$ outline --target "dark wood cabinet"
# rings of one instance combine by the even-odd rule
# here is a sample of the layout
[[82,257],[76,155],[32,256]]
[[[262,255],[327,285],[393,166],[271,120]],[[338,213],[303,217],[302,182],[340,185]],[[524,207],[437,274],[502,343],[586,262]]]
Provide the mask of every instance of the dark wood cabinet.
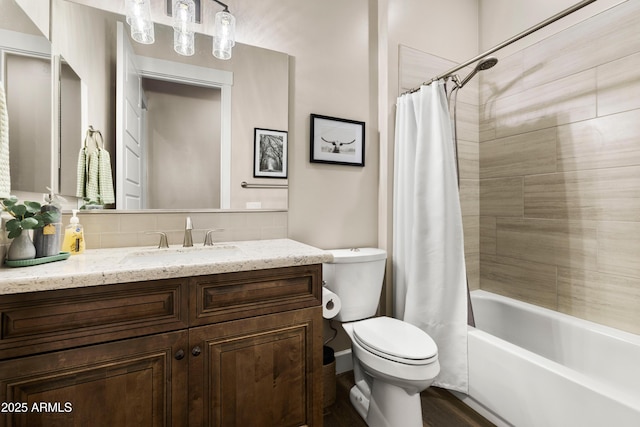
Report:
[[0,394],[2,426],[63,426],[67,427],[96,426],[187,426],[188,378],[188,359],[175,360],[174,355],[179,349],[188,347],[188,331],[181,331],[131,339],[27,357],[0,362]]
[[191,388],[190,425],[215,426],[284,426],[321,425],[317,407],[322,404],[320,377],[317,368],[318,361],[316,356],[319,350],[315,344],[321,340],[322,324],[317,315],[317,309],[311,308],[194,328],[190,330],[190,346],[200,351],[199,356],[192,359],[189,374]]
[[322,342],[321,265],[263,270],[64,290],[0,296],[1,337],[0,345],[0,426],[310,426],[322,425]]

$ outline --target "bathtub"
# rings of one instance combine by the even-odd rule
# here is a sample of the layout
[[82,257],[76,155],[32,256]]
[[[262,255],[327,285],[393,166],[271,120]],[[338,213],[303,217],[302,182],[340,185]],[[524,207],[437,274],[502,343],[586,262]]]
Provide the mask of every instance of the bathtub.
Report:
[[456,394],[466,403],[499,425],[530,426],[584,426],[640,426],[640,336],[624,332],[484,291],[472,291],[472,301],[477,328],[469,328],[468,343],[469,371],[469,396]]

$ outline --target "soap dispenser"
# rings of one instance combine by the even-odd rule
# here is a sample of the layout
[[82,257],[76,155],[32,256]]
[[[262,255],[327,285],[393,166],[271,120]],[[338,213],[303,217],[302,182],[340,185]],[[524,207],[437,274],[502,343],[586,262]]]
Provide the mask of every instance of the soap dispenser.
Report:
[[74,209],[72,211],[73,215],[70,219],[70,224],[65,229],[65,233],[62,248],[62,252],[69,252],[73,255],[83,253],[85,249],[85,243],[83,230],[83,226],[79,223],[79,219],[76,215],[78,211]]

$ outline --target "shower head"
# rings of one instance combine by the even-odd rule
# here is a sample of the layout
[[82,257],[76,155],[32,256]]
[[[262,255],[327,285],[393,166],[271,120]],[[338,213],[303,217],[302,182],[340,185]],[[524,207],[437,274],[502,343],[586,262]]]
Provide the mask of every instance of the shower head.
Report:
[[492,67],[497,64],[498,60],[496,57],[487,57],[480,60],[476,65],[473,71],[468,75],[459,83],[458,88],[462,88],[467,83],[480,71],[486,70]]
[[493,66],[497,64],[498,60],[496,57],[487,57],[485,58],[484,58],[478,62],[475,68],[479,71],[486,70],[493,67]]

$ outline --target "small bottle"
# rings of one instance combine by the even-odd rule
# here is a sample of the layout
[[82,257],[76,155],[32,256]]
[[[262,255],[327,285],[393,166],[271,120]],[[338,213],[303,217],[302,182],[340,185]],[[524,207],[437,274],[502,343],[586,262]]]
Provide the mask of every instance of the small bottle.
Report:
[[84,239],[83,226],[79,223],[79,219],[76,215],[78,211],[74,209],[73,211],[73,215],[70,219],[70,224],[65,229],[65,233],[62,248],[62,252],[69,252],[73,255],[83,253],[85,249],[85,243]]

